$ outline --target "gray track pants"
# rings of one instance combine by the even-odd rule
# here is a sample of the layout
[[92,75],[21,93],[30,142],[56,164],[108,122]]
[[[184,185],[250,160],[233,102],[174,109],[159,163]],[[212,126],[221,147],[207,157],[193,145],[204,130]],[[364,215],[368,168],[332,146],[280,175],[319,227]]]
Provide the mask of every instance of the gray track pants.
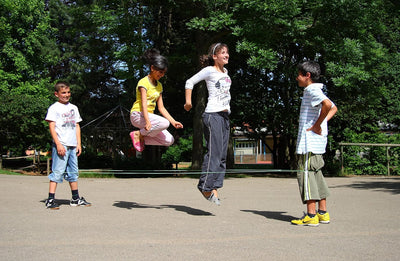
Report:
[[203,115],[204,133],[207,149],[202,166],[202,174],[199,180],[198,187],[199,191],[211,191],[222,187],[226,169],[226,160],[230,129],[229,126],[229,117],[227,112],[218,112],[214,113],[204,113]]

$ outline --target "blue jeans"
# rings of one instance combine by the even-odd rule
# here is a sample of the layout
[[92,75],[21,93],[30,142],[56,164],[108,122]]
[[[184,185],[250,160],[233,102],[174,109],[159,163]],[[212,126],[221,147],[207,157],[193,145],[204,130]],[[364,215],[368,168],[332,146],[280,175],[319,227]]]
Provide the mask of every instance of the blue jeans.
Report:
[[48,177],[51,181],[58,183],[62,183],[64,179],[69,182],[77,182],[79,174],[78,167],[78,161],[76,151],[76,147],[71,147],[63,146],[66,150],[66,154],[63,156],[58,155],[57,148],[55,144],[53,144],[52,149],[52,171]]

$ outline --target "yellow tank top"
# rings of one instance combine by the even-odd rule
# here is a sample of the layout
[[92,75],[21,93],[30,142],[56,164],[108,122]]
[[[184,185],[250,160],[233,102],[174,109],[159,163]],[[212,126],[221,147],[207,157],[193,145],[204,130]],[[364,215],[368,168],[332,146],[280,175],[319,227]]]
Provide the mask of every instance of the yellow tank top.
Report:
[[139,81],[136,87],[136,100],[133,105],[131,109],[131,113],[134,111],[142,111],[141,100],[141,92],[139,91],[139,87],[142,87],[146,89],[147,93],[147,110],[149,113],[153,113],[155,109],[156,105],[156,102],[162,92],[163,88],[161,83],[157,81],[157,86],[154,86],[150,81],[148,77],[148,75],[140,80]]

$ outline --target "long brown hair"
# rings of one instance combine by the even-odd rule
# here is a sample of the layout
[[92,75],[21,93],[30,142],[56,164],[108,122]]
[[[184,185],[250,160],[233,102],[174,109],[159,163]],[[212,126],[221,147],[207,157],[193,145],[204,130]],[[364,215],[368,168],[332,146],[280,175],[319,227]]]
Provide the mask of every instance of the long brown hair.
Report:
[[214,62],[213,55],[217,54],[223,47],[227,48],[229,52],[229,49],[227,45],[223,43],[213,43],[209,48],[208,54],[200,56],[200,61],[201,67],[212,66],[214,65]]

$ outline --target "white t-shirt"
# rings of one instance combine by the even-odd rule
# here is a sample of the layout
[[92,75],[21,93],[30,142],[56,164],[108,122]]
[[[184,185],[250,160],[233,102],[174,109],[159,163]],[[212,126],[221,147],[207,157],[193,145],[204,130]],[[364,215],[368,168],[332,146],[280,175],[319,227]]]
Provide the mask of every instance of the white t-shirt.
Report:
[[49,107],[45,120],[48,121],[52,121],[56,123],[55,128],[59,141],[65,146],[77,146],[76,124],[82,121],[78,108],[74,105],[70,103],[65,104],[59,103],[61,102],[56,102]]
[[205,112],[210,113],[214,112],[227,111],[230,113],[230,101],[231,97],[230,92],[231,80],[225,68],[223,73],[218,71],[215,67],[211,66],[207,66],[200,71],[196,74],[186,81],[185,89],[193,89],[194,85],[203,80],[205,80],[207,85],[208,93],[208,100]]
[[321,123],[321,127],[322,131],[321,135],[315,133],[311,131],[305,131],[313,126],[319,117],[322,105],[322,101],[329,98],[322,92],[323,84],[317,83],[313,83],[306,87],[304,90],[300,111],[299,126],[297,142],[296,154],[304,154],[310,152],[317,154],[321,154],[325,153],[327,143],[328,127],[326,119]]

